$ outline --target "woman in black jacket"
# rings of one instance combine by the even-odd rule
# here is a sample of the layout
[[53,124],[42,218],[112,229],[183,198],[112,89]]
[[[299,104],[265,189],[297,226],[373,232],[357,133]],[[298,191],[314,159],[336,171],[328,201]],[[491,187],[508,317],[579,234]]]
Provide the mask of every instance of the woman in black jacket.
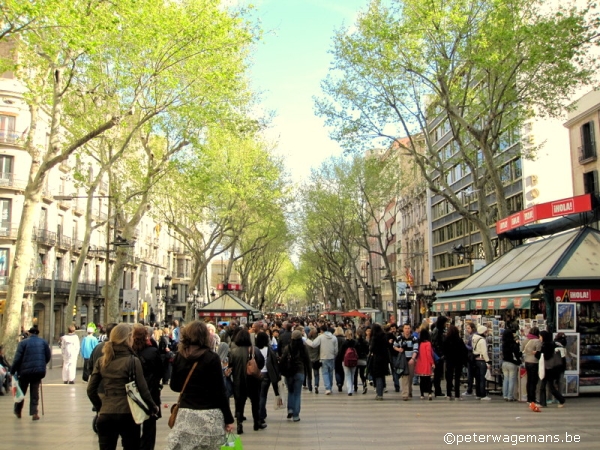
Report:
[[511,402],[515,401],[514,394],[521,358],[520,346],[511,329],[506,328],[502,336],[502,347],[503,361],[502,365],[503,381],[503,387],[502,391],[504,400]]
[[260,421],[259,407],[261,383],[261,380],[247,374],[247,364],[250,357],[254,357],[260,371],[264,367],[265,361],[262,355],[258,349],[252,345],[249,332],[242,327],[235,335],[233,344],[230,348],[230,354],[229,361],[232,371],[233,389],[235,405],[235,412],[237,423],[237,434],[242,434],[243,430],[244,410],[247,398],[251,400],[252,414],[255,431],[266,428],[266,424]]
[[267,416],[266,407],[268,392],[271,385],[276,396],[279,397],[280,393],[279,392],[278,383],[281,379],[278,366],[277,357],[275,353],[270,347],[270,338],[268,334],[262,331],[256,334],[255,342],[262,355],[265,360],[265,364],[261,371],[262,378],[259,405],[259,413],[261,424],[264,424]]
[[380,324],[375,323],[372,328],[372,335],[370,341],[370,360],[368,369],[374,380],[376,388],[376,400],[383,400],[383,394],[385,383],[385,378],[389,373],[390,357],[388,343],[386,339],[386,336]]
[[285,374],[288,391],[288,413],[287,418],[296,422],[300,421],[301,398],[302,386],[306,371],[310,370],[310,360],[302,338],[302,332],[298,330],[293,330],[290,344],[285,348],[281,358],[282,363],[286,368]]
[[443,341],[442,347],[445,358],[445,372],[447,396],[449,400],[453,400],[452,391],[454,390],[455,398],[460,399],[460,379],[463,367],[467,364],[467,349],[463,341],[460,337],[458,328],[451,324],[448,328],[446,336]]
[[[157,414],[159,409],[153,400],[144,377],[141,364],[131,348],[132,340],[132,327],[125,323],[121,323],[112,330],[109,341],[105,343],[102,350],[103,356],[96,362],[87,387],[87,395],[98,413],[98,418],[96,423],[100,450],[112,450],[116,449],[119,436],[121,436],[123,449],[134,450],[140,449],[140,426],[135,423],[128,402],[125,386],[128,382],[132,371],[135,375],[136,384],[142,398],[153,414]],[[104,395],[101,399],[98,393],[98,386],[103,381]]]
[[[163,366],[158,349],[151,344],[150,337],[147,328],[140,324],[133,325],[133,341],[132,348],[140,360],[146,382],[153,400],[155,404],[160,405],[161,401],[160,394],[161,390],[161,386],[160,382],[163,374]],[[152,450],[155,448],[156,436],[156,421],[162,416],[159,408],[158,414],[151,417],[142,424],[142,433],[140,446],[140,450]]]
[[366,372],[366,365],[369,353],[369,344],[365,337],[365,332],[361,327],[357,331],[356,348],[358,355],[358,360],[357,373],[355,373],[354,382],[354,391],[357,392],[358,390],[358,378],[360,377],[362,383],[363,389],[363,394],[366,394],[368,389],[367,387]]
[[560,364],[553,364],[554,360],[554,355],[557,350],[557,346],[553,340],[551,332],[545,331],[541,331],[540,336],[542,340],[542,346],[541,353],[544,357],[545,371],[544,377],[541,381],[540,392],[540,403],[542,407],[547,407],[546,396],[546,386],[548,386],[552,395],[559,401],[559,408],[563,407],[565,403],[565,399],[560,392],[557,386],[562,372],[564,369],[564,360],[562,357],[562,352],[559,351]]
[[[166,450],[172,450],[186,448],[219,448],[225,442],[226,434],[234,431],[233,418],[225,392],[220,357],[210,349],[211,343],[208,330],[204,322],[194,321],[182,328],[177,353],[174,360],[170,386],[173,391],[178,392],[183,391],[175,424],[168,436]],[[188,384],[184,387],[188,375],[190,376]]]

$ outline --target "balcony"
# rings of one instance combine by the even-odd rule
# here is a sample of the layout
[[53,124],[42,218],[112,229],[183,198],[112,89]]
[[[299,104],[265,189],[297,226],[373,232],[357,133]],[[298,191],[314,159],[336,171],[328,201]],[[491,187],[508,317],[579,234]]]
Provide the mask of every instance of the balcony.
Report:
[[26,188],[27,182],[26,180],[15,179],[13,173],[0,173],[0,188],[5,189],[13,189],[18,191],[22,191]]
[[9,239],[16,240],[19,228],[19,224],[17,223],[4,222],[0,222],[0,239]]
[[53,200],[53,196],[49,189],[46,187],[45,186],[42,190],[42,200],[47,203],[51,203]]
[[81,253],[83,245],[83,241],[76,239],[72,239],[71,242],[71,251],[74,253]]
[[[98,285],[91,283],[85,283],[79,282],[77,288],[77,294],[88,295],[99,295],[100,290]],[[54,290],[56,294],[69,294],[71,288],[72,282],[64,280],[54,280]],[[38,292],[50,292],[52,279],[39,278],[35,280],[33,288]]]
[[73,213],[78,216],[83,216],[85,213],[85,206],[84,202],[79,199],[73,199],[72,202]]
[[24,141],[24,137],[22,137],[23,133],[19,133],[14,130],[0,130],[0,144],[6,145],[10,145],[14,146],[23,147]]
[[71,250],[72,244],[72,242],[71,237],[66,236],[61,234],[62,235],[57,235],[57,247],[63,250]]
[[595,161],[597,160],[596,147],[595,143],[596,142],[592,141],[587,144],[579,147],[578,148],[579,163],[584,164]]
[[56,232],[52,232],[48,230],[42,229],[34,229],[35,240],[40,244],[48,246],[54,246],[57,241],[57,236]]

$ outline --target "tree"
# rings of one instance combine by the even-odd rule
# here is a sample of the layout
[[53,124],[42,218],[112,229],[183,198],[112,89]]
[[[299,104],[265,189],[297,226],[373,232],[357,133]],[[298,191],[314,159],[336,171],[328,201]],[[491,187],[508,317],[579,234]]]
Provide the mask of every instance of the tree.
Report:
[[[335,36],[333,50],[334,62],[330,74],[322,85],[324,97],[316,101],[317,111],[334,130],[332,136],[351,152],[366,147],[396,145],[413,158],[432,192],[445,200],[480,231],[486,260],[490,262],[494,256],[489,227],[496,219],[509,215],[500,168],[513,158],[534,156],[536,149],[518,144],[520,127],[533,115],[558,115],[576,88],[589,82],[597,64],[588,52],[597,32],[597,17],[592,14],[592,4],[583,10],[562,6],[550,10],[539,0],[524,3],[517,0],[402,0],[385,7],[382,1],[373,1],[357,22],[355,31],[340,30]],[[471,214],[462,195],[447,182],[447,174],[456,167],[471,176],[479,214]],[[417,134],[424,136],[425,152],[420,152],[414,138]],[[398,136],[408,136],[411,145],[402,145]],[[448,133],[443,139],[436,139],[436,129]]]

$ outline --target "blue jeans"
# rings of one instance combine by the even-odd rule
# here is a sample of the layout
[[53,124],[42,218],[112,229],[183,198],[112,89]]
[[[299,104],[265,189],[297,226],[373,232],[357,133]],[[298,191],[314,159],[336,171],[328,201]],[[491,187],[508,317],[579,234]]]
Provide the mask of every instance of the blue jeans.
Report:
[[343,366],[346,385],[348,394],[352,394],[353,392],[354,383],[354,379],[357,367],[349,367]]
[[385,379],[382,377],[376,377],[375,380],[376,391],[376,395],[379,397],[383,397],[383,393],[385,385]]
[[476,378],[476,397],[482,398],[486,396],[486,381],[485,377],[487,370],[487,363],[483,360],[476,360],[475,362],[476,374],[475,372]]
[[286,380],[288,388],[288,413],[291,413],[294,419],[299,418],[301,403],[301,399],[302,385],[305,377],[303,372],[299,372],[290,377],[286,377]]
[[326,390],[331,391],[333,382],[334,372],[334,359],[325,359],[321,361],[322,363],[322,368],[324,384]]
[[518,372],[518,366],[510,362],[502,362],[503,384],[503,398],[511,400],[515,399],[514,398],[514,390]]

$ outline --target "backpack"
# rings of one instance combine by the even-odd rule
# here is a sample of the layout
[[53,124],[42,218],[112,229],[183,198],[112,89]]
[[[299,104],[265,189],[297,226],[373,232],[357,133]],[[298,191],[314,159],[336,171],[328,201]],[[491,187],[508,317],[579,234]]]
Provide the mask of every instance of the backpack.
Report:
[[349,367],[349,368],[356,367],[358,364],[358,355],[356,349],[352,347],[349,347],[346,351],[344,355],[343,362],[344,366]]

